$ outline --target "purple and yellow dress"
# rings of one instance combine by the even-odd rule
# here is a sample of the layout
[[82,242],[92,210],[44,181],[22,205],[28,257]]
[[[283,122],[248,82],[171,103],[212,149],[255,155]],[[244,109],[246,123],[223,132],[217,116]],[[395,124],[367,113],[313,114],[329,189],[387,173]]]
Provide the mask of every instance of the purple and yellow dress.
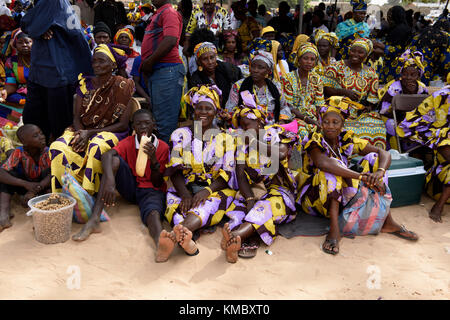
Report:
[[[450,186],[450,162],[444,158],[442,154],[438,152],[439,148],[450,145],[450,86],[447,86],[442,89],[434,93],[427,98],[414,110],[406,114],[405,119],[401,122],[397,128],[397,134],[401,137],[406,137],[432,149],[434,153],[434,162],[432,167],[427,171],[426,180],[426,189],[428,194],[437,201],[439,199],[443,191],[444,186]],[[450,203],[450,198],[447,202]]]
[[[272,167],[271,159],[254,148],[249,148],[249,145],[245,145],[241,140],[237,147],[236,156],[236,160],[245,164],[245,173],[250,185],[254,186],[258,184],[263,183],[266,190],[265,194],[257,201],[251,210],[247,212],[245,200],[242,195],[236,197],[227,212],[227,216],[231,219],[230,224],[230,229],[234,229],[244,222],[248,222],[252,224],[258,234],[266,245],[271,245],[276,237],[277,233],[277,225],[290,222],[295,219],[296,215],[295,200],[295,191],[297,187],[296,181],[293,173],[288,167],[288,160],[286,159],[279,163],[279,170],[275,170]],[[287,133],[279,126],[275,125],[266,127],[267,133],[263,139],[269,141],[276,139],[282,143],[292,143],[291,138],[283,138],[282,134]],[[229,183],[234,189],[238,188],[236,172],[235,171]]]
[[[357,193],[360,185],[360,181],[355,179],[345,178],[323,171],[316,167],[309,153],[316,148],[329,157],[334,159],[342,166],[348,168],[351,157],[360,153],[366,147],[369,142],[364,139],[357,138],[353,132],[343,130],[339,136],[339,149],[336,156],[326,141],[322,133],[318,132],[313,132],[307,137],[302,142],[305,152],[303,163],[303,167],[299,174],[299,187],[298,191],[297,202],[306,213],[313,215],[321,215],[330,218],[328,210],[331,200],[335,198],[344,208]],[[375,172],[378,168],[378,154],[374,153],[369,153],[361,159],[360,164],[363,168],[363,172]],[[387,175],[384,176],[384,182],[387,186]]]
[[[184,127],[176,129],[172,134],[170,140],[172,148],[165,175],[171,177],[177,170],[181,171],[188,189],[194,194],[203,188],[209,186],[212,182],[220,177],[228,182],[234,169],[234,144],[233,139],[230,135],[223,133],[213,136],[207,141],[203,141],[197,138],[189,127]],[[179,206],[181,199],[175,188],[171,187],[167,193],[167,206],[165,214],[166,219],[173,225],[177,225],[184,221],[188,214],[193,214],[200,218],[201,222],[201,227],[206,227],[218,224],[222,219],[226,211],[232,202],[236,192],[230,188],[226,188],[210,194],[206,201],[197,207],[191,209],[186,213],[180,213]]]

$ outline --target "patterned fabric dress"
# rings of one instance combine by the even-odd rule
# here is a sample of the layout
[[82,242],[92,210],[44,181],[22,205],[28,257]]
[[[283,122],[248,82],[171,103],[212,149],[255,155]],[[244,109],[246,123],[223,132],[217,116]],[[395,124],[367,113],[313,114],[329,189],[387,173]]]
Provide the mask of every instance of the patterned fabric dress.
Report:
[[[234,163],[234,143],[231,136],[223,133],[212,137],[209,141],[204,142],[194,137],[193,133],[189,127],[179,128],[173,132],[170,139],[172,146],[170,157],[165,174],[167,176],[173,175],[177,170],[181,170],[187,187],[195,193],[193,184],[203,187],[210,185],[212,181],[221,177],[227,182],[229,181]],[[182,213],[178,210],[181,199],[177,193],[176,189],[172,187],[167,191],[167,206],[165,214],[166,219],[173,225],[179,224],[186,218],[187,214],[193,214],[201,219],[201,227],[206,227],[218,224],[222,219],[226,211],[230,205],[237,191],[230,188],[226,188],[211,194],[204,203],[195,208],[190,209],[188,213]]]
[[6,61],[5,66],[6,80],[5,85],[14,85],[18,87],[15,93],[8,95],[7,101],[12,103],[24,105],[26,101],[27,90],[27,86],[26,86],[29,73],[29,66],[24,65],[17,55],[9,57]]
[[[379,102],[378,95],[378,77],[373,69],[364,64],[360,72],[356,72],[346,65],[343,59],[327,68],[323,79],[324,85],[335,88],[352,90],[360,95],[359,102],[366,101],[369,103],[376,104]],[[353,131],[357,137],[367,139],[371,144],[386,150],[386,131],[384,123],[380,116],[377,112],[364,113],[358,116],[356,110],[352,110],[351,117],[345,121],[345,129]]]
[[[106,131],[102,131],[90,137],[86,149],[82,152],[78,153],[73,150],[70,144],[74,136],[74,129],[70,126],[57,140],[52,143],[50,147],[51,171],[52,176],[51,180],[52,192],[61,192],[62,188],[62,183],[61,179],[68,165],[71,174],[72,174],[86,191],[93,195],[99,191],[102,172],[102,164],[101,159],[102,155],[118,144],[117,143],[128,135],[127,131],[120,133],[114,133]],[[77,90],[77,95],[82,98],[81,115],[82,123],[83,121],[83,115],[88,115],[90,110],[97,109],[99,113],[104,112],[103,116],[96,115],[87,117],[85,119],[93,122],[88,125],[84,123],[84,128],[88,129],[95,128],[104,128],[118,121],[127,108],[126,104],[130,99],[134,89],[134,83],[132,80],[123,78],[119,76],[112,76],[108,82],[98,89],[94,89],[91,78],[80,76],[80,84]],[[105,90],[105,97],[100,93]]]
[[[450,85],[428,96],[419,107],[412,111],[407,113],[405,118],[399,125],[397,129],[397,134],[401,137],[406,137],[430,148],[434,151],[434,165],[428,170],[426,178],[426,186],[428,194],[435,199],[439,199],[443,189],[444,185],[450,186],[450,163],[438,152],[438,148],[450,145]],[[449,199],[446,203],[450,203]]]
[[424,58],[423,64],[425,68],[425,71],[422,77],[422,82],[429,86],[429,81],[437,80],[440,75],[441,79],[445,79],[446,75],[450,69],[450,33],[443,32],[447,37],[448,40],[446,45],[441,46],[437,46],[433,48],[424,45],[420,45],[419,38],[418,36],[415,36],[412,41],[411,45],[409,48],[412,52],[419,51],[423,54]]
[[[296,108],[303,114],[316,121],[318,121],[318,117],[317,110],[325,103],[323,93],[323,82],[319,75],[313,71],[309,72],[307,85],[303,87],[298,76],[297,70],[296,70],[287,74],[286,77],[281,79],[283,86],[283,91],[286,101],[290,106],[292,108]],[[315,127],[313,124],[307,124],[304,120],[296,119],[299,125],[299,129],[298,133],[302,139],[310,133]]]
[[379,83],[383,84],[387,83],[397,78],[401,71],[401,64],[400,66],[397,59],[405,50],[405,46],[401,45],[393,45],[388,42],[385,43],[384,55],[383,59],[384,61],[383,65],[379,73],[377,72],[379,76]]
[[316,67],[312,70],[320,76],[323,77],[325,73],[326,68],[331,65],[335,64],[337,62],[335,58],[333,57],[328,57],[328,61],[323,61],[320,57],[316,66]]
[[[328,210],[331,199],[336,199],[344,208],[356,194],[358,190],[360,182],[359,180],[343,178],[321,170],[315,166],[312,159],[309,154],[314,148],[318,148],[321,152],[334,159],[342,166],[348,167],[351,156],[359,154],[367,145],[367,140],[357,138],[351,131],[343,131],[339,137],[339,151],[337,157],[326,142],[322,133],[316,132],[311,134],[303,140],[303,147],[306,152],[304,156],[303,167],[299,177],[299,190],[297,198],[297,203],[301,205],[303,210],[307,213],[313,215],[322,215],[330,218]],[[364,172],[375,172],[378,168],[378,155],[375,153],[369,153],[360,162]],[[387,186],[387,176],[384,176],[384,181]]]
[[[244,197],[239,193],[227,211],[226,215],[230,218],[230,228],[233,229],[244,222],[250,222],[266,245],[272,244],[277,234],[276,226],[281,224],[289,222],[296,218],[295,197],[295,191],[297,187],[295,177],[288,167],[288,162],[285,158],[279,165],[281,169],[277,172],[268,172],[274,170],[266,170],[273,165],[269,158],[252,148],[249,153],[249,146],[244,144],[242,140],[237,139],[236,159],[246,164],[245,173],[251,187],[259,183],[263,183],[267,191],[262,197],[257,200],[253,208],[247,212],[247,210]],[[229,183],[233,188],[238,189],[236,173],[235,171]]]
[[336,60],[343,60],[348,58],[348,52],[352,41],[359,38],[369,38],[370,34],[370,30],[368,24],[364,22],[355,23],[357,22],[353,19],[349,19],[338,24],[335,32],[339,39],[339,48],[340,48],[336,54]]
[[[275,100],[268,89],[267,84],[260,88],[254,85],[252,94],[256,97],[256,104],[266,107],[265,111],[268,116],[268,124],[274,124],[274,118]],[[226,108],[228,112],[233,112],[234,107],[238,106],[239,98],[239,91],[244,79],[242,79],[233,84],[230,92],[228,100],[226,104]],[[287,120],[292,118],[292,115],[284,97],[282,88],[280,83],[273,81],[278,90],[280,94],[280,119],[284,119]]]
[[186,28],[186,34],[190,36],[197,29],[206,28],[211,31],[216,35],[221,32],[225,30],[231,29],[231,23],[230,18],[226,10],[222,7],[216,6],[215,11],[211,20],[209,18],[207,14],[200,8],[194,9],[191,15],[191,17]]
[[[399,149],[397,144],[395,123],[394,123],[391,103],[393,97],[399,94],[402,94],[403,92],[402,86],[400,80],[393,80],[377,92],[381,101],[385,97],[384,101],[382,101],[381,109],[380,111],[381,117],[385,123],[386,129],[387,146],[387,150],[391,149]],[[428,94],[428,90],[426,86],[422,82],[418,81],[418,89],[417,94]],[[397,114],[397,120],[399,124],[404,118],[399,118],[400,114]]]

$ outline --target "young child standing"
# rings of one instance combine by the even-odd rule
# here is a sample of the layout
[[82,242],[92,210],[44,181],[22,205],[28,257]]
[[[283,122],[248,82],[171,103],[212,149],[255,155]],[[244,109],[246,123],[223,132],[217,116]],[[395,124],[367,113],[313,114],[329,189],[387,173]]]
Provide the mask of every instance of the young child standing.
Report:
[[[163,178],[163,174],[169,157],[169,147],[165,142],[156,138],[153,133],[154,123],[151,112],[145,109],[140,109],[132,115],[132,124],[135,134],[124,139],[116,146],[102,156],[103,175],[98,196],[90,219],[81,231],[72,238],[76,241],[82,241],[87,239],[91,233],[100,233],[100,215],[104,206],[115,206],[116,189],[127,201],[139,204],[142,221],[148,228],[150,234],[157,246],[156,262],[163,262],[167,260],[175,245],[176,241],[174,232],[169,233],[163,230],[161,221],[165,212],[166,190],[166,185]],[[136,172],[136,162],[140,146],[141,137],[145,134],[152,139],[143,147],[148,158],[144,176],[140,178]]]
[[23,195],[22,204],[26,207],[28,200],[46,191],[50,186],[50,160],[46,143],[45,137],[40,128],[31,124],[27,124],[20,127],[17,131],[17,136],[23,146],[16,148],[5,163],[0,168],[0,232],[3,230],[12,226],[10,220],[13,216],[10,211],[10,207],[11,197],[16,193]]

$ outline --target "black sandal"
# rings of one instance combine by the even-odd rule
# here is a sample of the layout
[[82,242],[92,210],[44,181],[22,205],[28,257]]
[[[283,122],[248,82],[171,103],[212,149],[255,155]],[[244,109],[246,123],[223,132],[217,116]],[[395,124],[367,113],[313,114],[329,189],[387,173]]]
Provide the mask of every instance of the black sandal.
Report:
[[197,248],[196,252],[192,254],[190,254],[185,251],[186,255],[191,256],[195,256],[199,254],[199,249]]
[[[404,225],[401,225],[400,230],[398,230],[394,232],[389,232],[389,234],[391,234],[403,239],[411,241],[417,241],[418,239],[418,238],[417,234],[413,232],[406,229]],[[409,233],[414,236],[417,238],[408,237],[401,234],[404,233]]]
[[[326,239],[322,245],[322,250],[326,253],[330,254],[335,255],[339,253],[339,251],[336,252],[335,250],[334,252],[334,248],[338,248],[338,250],[339,250],[338,245],[339,241],[336,239]],[[324,247],[324,244],[330,244],[331,246],[331,250]]]

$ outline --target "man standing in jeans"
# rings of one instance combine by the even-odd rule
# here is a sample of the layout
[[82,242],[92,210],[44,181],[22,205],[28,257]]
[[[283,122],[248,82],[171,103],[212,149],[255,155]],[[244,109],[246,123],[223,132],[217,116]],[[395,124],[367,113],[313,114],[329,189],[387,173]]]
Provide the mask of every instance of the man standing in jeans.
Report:
[[157,126],[159,134],[159,138],[168,143],[172,132],[177,128],[181,97],[184,80],[185,70],[178,52],[178,45],[182,30],[182,17],[172,6],[168,0],[153,0],[152,2],[157,10],[151,18],[146,29],[142,45],[142,61],[141,70],[148,79],[148,88],[152,106],[152,110]]

